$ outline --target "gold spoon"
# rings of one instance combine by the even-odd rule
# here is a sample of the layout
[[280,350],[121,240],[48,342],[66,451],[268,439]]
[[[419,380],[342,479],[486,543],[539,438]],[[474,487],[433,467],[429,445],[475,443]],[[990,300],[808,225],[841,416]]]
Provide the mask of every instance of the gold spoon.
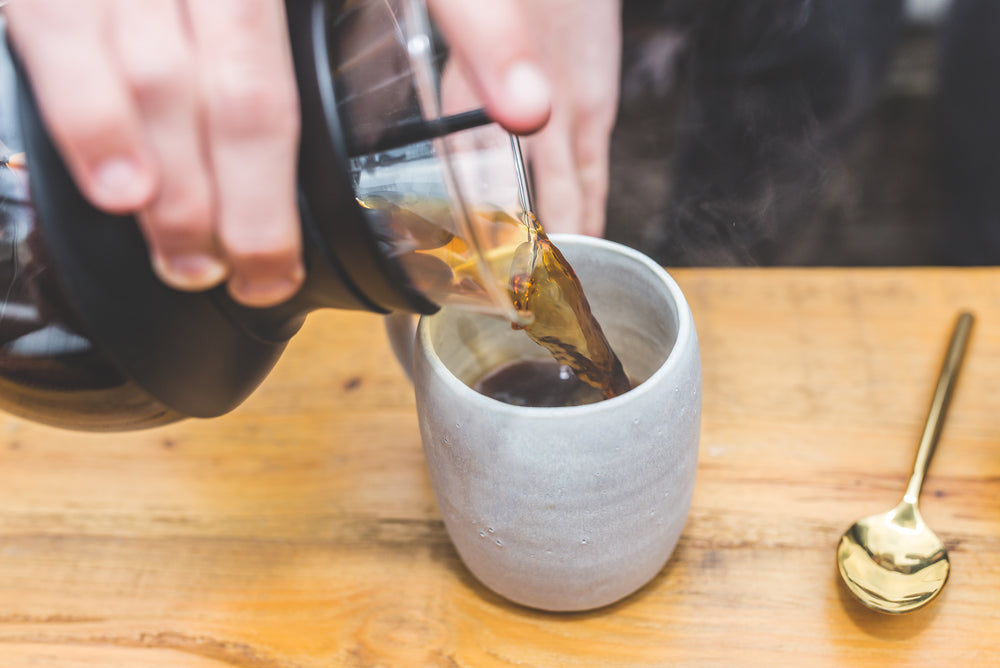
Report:
[[945,586],[950,570],[948,555],[943,543],[924,523],[917,506],[921,487],[942,429],[944,419],[974,318],[970,313],[962,313],[957,320],[937,384],[906,492],[901,503],[887,513],[875,515],[859,520],[846,531],[840,541],[837,552],[837,560],[840,573],[849,590],[867,607],[885,613],[904,613],[917,609],[930,602]]

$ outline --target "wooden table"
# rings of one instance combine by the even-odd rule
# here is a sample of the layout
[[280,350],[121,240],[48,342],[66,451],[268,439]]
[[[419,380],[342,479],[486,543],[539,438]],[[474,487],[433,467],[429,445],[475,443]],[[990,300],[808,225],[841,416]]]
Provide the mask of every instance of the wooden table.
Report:
[[[851,270],[754,269],[675,271],[691,303],[703,346],[704,414],[698,478],[692,511],[675,555],[657,578],[639,593],[607,609],[581,614],[545,614],[509,604],[477,584],[460,563],[442,526],[423,463],[411,389],[389,352],[376,315],[328,312],[314,315],[260,391],[230,416],[125,435],[85,435],[49,429],[6,417],[0,419],[0,666],[250,668],[335,666],[530,667],[583,666],[927,666],[1000,664],[1000,270]],[[922,611],[898,618],[869,612],[847,596],[835,571],[834,548],[841,533],[855,518],[889,508],[901,498],[953,318],[960,307],[975,309],[978,319],[944,434],[921,499],[924,517],[946,542],[952,558],[952,578],[941,597]]]

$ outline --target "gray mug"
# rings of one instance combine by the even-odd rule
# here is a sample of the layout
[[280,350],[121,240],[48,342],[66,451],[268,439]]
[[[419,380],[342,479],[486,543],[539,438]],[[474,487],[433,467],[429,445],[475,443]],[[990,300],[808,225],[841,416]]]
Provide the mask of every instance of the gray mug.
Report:
[[[639,252],[606,240],[569,235],[551,236],[578,274],[594,313],[636,387],[621,396],[585,406],[542,408],[512,406],[479,394],[469,386],[487,372],[514,359],[543,358],[549,354],[501,319],[449,308],[419,321],[413,353],[413,376],[422,441],[435,496],[448,533],[464,564],[488,588],[516,603],[551,611],[575,611],[597,608],[624,598],[653,579],[673,553],[687,516],[695,482],[701,416],[701,372],[698,340],[691,312],[679,287],[661,267]],[[394,333],[394,344],[408,357],[404,332]]]

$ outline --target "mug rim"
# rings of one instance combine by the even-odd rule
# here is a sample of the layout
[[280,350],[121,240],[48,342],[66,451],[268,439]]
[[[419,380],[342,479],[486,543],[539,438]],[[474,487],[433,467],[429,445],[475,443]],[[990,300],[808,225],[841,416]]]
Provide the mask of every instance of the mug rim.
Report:
[[573,413],[593,413],[616,409],[620,401],[654,390],[650,389],[660,378],[673,372],[674,367],[680,364],[681,350],[690,346],[695,335],[693,316],[688,303],[679,286],[666,269],[644,254],[628,246],[602,238],[568,233],[554,233],[548,236],[562,250],[565,244],[588,246],[611,251],[631,261],[645,269],[667,288],[667,294],[676,307],[678,326],[674,343],[665,359],[648,378],[622,395],[584,405],[545,407],[512,405],[482,394],[459,379],[442,360],[434,348],[426,318],[434,316],[421,316],[417,326],[416,347],[423,351],[430,351],[434,354],[420,353],[428,366],[454,392],[472,395],[468,399],[474,406],[478,404],[494,412],[523,414],[528,411],[532,417],[556,416],[564,418]]

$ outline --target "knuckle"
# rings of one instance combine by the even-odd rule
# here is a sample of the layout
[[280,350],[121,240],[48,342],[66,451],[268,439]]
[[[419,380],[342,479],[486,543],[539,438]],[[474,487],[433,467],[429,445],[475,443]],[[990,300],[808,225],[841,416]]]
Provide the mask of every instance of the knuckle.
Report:
[[589,163],[584,163],[579,166],[577,172],[581,186],[586,198],[593,202],[600,202],[607,196],[609,176],[606,162],[598,161]]
[[289,239],[278,238],[270,234],[242,234],[235,237],[231,235],[222,239],[223,250],[234,266],[243,267],[247,266],[256,267],[270,267],[275,268],[293,265],[298,259],[299,253],[298,244]]
[[576,118],[578,125],[582,126],[593,132],[604,134],[608,134],[614,125],[616,110],[613,104],[609,106],[606,99],[597,99],[587,102],[582,102],[578,108]]
[[11,21],[12,26],[19,28],[23,25],[34,26],[45,26],[52,30],[69,29],[83,21],[89,18],[92,8],[87,7],[87,3],[75,2],[64,0],[35,0],[30,2],[11,2],[3,7],[3,15]]
[[90,104],[81,105],[72,110],[54,109],[46,116],[53,135],[61,144],[73,147],[79,154],[97,156],[104,155],[106,145],[116,142],[120,137],[122,128],[127,126],[131,121],[130,109],[112,103],[108,101],[94,101]]
[[608,162],[610,153],[612,128],[611,123],[591,124],[582,123],[577,125],[572,142],[572,148],[578,168],[597,169]]
[[125,72],[125,76],[130,89],[140,106],[148,107],[162,104],[168,101],[182,97],[194,87],[193,75],[194,71],[193,64],[183,53],[161,52],[154,57],[134,58],[128,60]]
[[610,126],[614,121],[617,110],[617,88],[613,86],[610,90],[605,86],[591,82],[583,82],[573,91],[573,114],[577,123],[583,123],[597,127]]
[[253,68],[232,64],[223,75],[217,78],[208,95],[209,116],[213,129],[229,135],[245,135],[263,132],[285,136],[290,136],[298,131],[298,108],[294,91],[289,91],[286,87],[273,84],[271,78],[260,75]]
[[212,229],[211,210],[207,202],[192,198],[175,198],[161,202],[152,208],[149,214],[151,233],[163,244],[172,247],[191,249],[210,246],[212,242]]
[[591,141],[578,141],[575,146],[576,170],[578,181],[589,183],[599,181],[603,171],[606,171],[609,160],[610,145]]
[[592,170],[602,161],[603,153],[602,147],[591,142],[578,142],[575,148],[576,166],[578,177],[583,180],[582,172]]

